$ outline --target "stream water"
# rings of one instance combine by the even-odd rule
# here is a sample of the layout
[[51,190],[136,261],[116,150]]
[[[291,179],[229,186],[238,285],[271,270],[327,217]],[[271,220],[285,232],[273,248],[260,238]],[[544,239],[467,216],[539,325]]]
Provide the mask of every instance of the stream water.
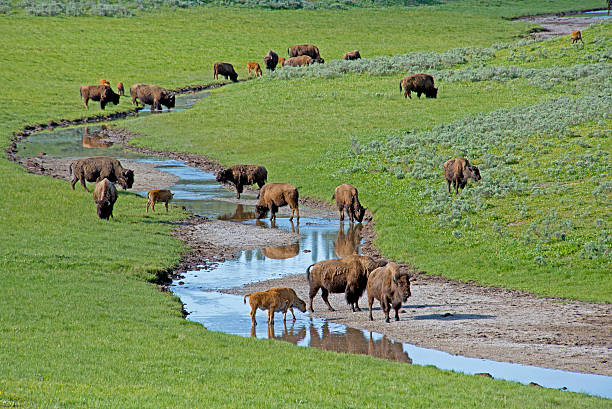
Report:
[[[219,264],[211,271],[190,271],[178,282],[173,283],[170,290],[180,298],[189,314],[187,319],[198,322],[210,330],[242,336],[253,336],[259,338],[271,338],[332,351],[372,355],[376,357],[422,365],[430,365],[467,374],[490,373],[493,377],[527,384],[533,382],[545,387],[563,389],[612,398],[612,377],[564,371],[464,357],[394,341],[381,334],[347,327],[325,319],[311,317],[296,310],[297,321],[293,322],[289,319],[285,326],[277,315],[275,326],[266,326],[267,312],[259,311],[256,320],[262,324],[252,328],[249,314],[250,309],[241,296],[222,293],[218,290],[285,276],[303,273],[310,264],[351,252],[359,252],[361,226],[339,225],[338,219],[312,218],[303,217],[298,225],[279,215],[275,227],[271,227],[269,221],[255,221],[252,206],[235,204],[234,191],[229,191],[216,183],[214,175],[186,165],[180,161],[149,158],[129,151],[118,145],[104,144],[101,140],[84,141],[100,127],[89,126],[86,134],[85,127],[61,129],[33,134],[19,145],[20,157],[33,157],[44,151],[49,157],[67,158],[105,155],[154,163],[161,170],[177,176],[179,180],[171,188],[175,195],[173,201],[197,215],[250,224],[256,223],[264,228],[274,228],[298,231],[302,237],[297,244],[243,251],[233,259]],[[208,93],[177,96],[177,110],[187,109]]]

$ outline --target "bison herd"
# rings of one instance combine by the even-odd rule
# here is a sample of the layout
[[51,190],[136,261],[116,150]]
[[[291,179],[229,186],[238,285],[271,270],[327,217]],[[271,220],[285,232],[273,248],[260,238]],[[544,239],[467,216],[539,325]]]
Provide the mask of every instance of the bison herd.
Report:
[[[151,105],[151,111],[157,111],[161,110],[161,104],[172,109],[175,105],[175,94],[159,86],[147,84],[135,84],[130,87],[130,94],[132,98],[132,104],[139,106],[139,102],[143,105]],[[121,81],[117,83],[118,94],[112,90],[109,80],[101,79],[97,85],[83,85],[80,89],[80,94],[83,99],[83,103],[88,110],[88,104],[89,100],[100,101],[100,107],[103,111],[108,103],[112,103],[115,105],[119,104],[120,97],[125,95],[124,85]]]

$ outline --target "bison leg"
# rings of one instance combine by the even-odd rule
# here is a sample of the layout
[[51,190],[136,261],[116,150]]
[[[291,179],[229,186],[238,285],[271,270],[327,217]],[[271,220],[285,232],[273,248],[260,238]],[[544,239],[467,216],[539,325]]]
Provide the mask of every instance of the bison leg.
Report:
[[269,325],[274,325],[274,307],[272,306],[270,306],[268,316],[268,321]]
[[236,194],[237,199],[240,199],[240,195],[243,191],[243,187],[242,185],[238,183],[236,186],[237,196]]
[[166,211],[168,212],[168,201],[166,201],[165,204]]
[[381,301],[381,306],[385,315],[385,322],[388,323],[390,322],[390,316],[389,318],[390,311],[390,307],[391,309],[389,302],[386,297],[383,296],[383,298]]
[[87,187],[86,185],[85,178],[81,178],[83,179],[80,179],[80,182],[85,190],[88,192],[90,192]]
[[[296,321],[296,317],[295,317],[293,308],[291,307],[289,307],[289,311],[291,312],[293,319],[293,321]],[[286,316],[286,313],[285,314]]]
[[451,193],[451,187],[450,189],[451,183],[451,181],[449,180],[447,180],[447,185],[448,193]]
[[417,96],[420,100],[421,93],[422,92],[417,92]]
[[396,321],[400,321],[399,315],[399,311],[401,308],[401,303],[400,303],[393,306],[395,310],[395,319]]
[[84,100],[84,104],[87,110],[88,110],[88,98],[85,98]]
[[320,287],[316,286],[315,287],[311,287],[309,293],[309,311],[314,312],[313,307],[313,300],[317,293]]
[[369,317],[370,321],[373,321],[372,310],[372,309],[374,298],[368,295],[368,299],[369,313]]
[[151,202],[151,200],[149,199],[147,200],[146,209],[146,213],[148,213],[148,210],[150,206]]
[[153,213],[154,211],[155,201],[153,200],[151,204],[151,207]]
[[404,93],[404,97],[406,98],[407,97],[411,99],[411,92],[410,90],[406,90]]
[[255,308],[251,307],[251,311],[250,315],[253,327],[257,325],[255,317],[257,308]]
[[328,300],[328,295],[329,293],[327,289],[323,287],[321,289],[322,294],[321,295],[323,300],[328,307],[329,310],[333,312],[335,310],[330,304]]

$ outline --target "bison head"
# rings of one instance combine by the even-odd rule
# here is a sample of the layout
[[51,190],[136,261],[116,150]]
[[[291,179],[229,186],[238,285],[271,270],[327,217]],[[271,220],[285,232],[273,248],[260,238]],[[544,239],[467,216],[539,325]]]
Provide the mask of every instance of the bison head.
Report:
[[232,170],[229,168],[221,171],[217,173],[216,177],[216,181],[219,183],[226,183],[233,182],[233,174]]
[[356,220],[360,223],[363,221],[365,214],[366,208],[359,206],[357,209],[357,213],[355,216]]
[[238,74],[234,72],[230,74],[229,75],[229,76],[232,82],[238,82],[237,78],[238,76]]
[[101,95],[101,100],[105,100],[105,103],[111,102],[115,105],[119,104],[120,100],[120,95],[114,92],[110,87],[111,86],[106,86],[103,91]]
[[255,208],[255,215],[257,219],[261,219],[265,217],[267,214],[269,210],[268,207],[261,205],[256,205]]
[[425,94],[427,98],[437,98],[438,88],[431,87],[433,88],[430,89],[425,91]]
[[322,64],[324,63],[324,59],[320,57],[319,57],[312,59],[311,65],[313,63],[318,63]]
[[410,286],[410,276],[406,273],[398,273],[400,272],[394,274],[393,278],[393,282],[397,287],[402,300],[402,302],[406,302],[411,295]]
[[134,174],[133,170],[127,169],[126,169],[122,171],[122,178],[118,179],[118,183],[120,184],[123,189],[127,189],[132,188],[134,181]]
[[97,214],[100,219],[106,219],[108,220],[112,213],[113,206],[112,205],[109,200],[105,200],[101,201],[95,201],[95,202],[97,206]]
[[172,93],[168,92],[164,92],[161,97],[161,103],[167,107],[167,108],[171,108],[175,107],[175,95]]
[[471,165],[468,168],[468,177],[472,178],[474,181],[478,181],[481,180],[481,176],[478,167]]
[[302,312],[306,312],[306,303],[301,299],[296,297],[291,306],[296,308],[298,309]]

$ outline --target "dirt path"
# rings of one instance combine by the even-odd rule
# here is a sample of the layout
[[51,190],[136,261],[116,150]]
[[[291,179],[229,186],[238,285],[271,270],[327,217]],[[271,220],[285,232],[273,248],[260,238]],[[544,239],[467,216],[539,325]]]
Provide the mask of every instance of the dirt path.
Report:
[[536,32],[529,34],[536,39],[546,39],[552,37],[570,35],[573,30],[583,30],[587,28],[592,24],[599,24],[608,21],[612,21],[610,19],[591,17],[570,17],[555,15],[539,15],[533,16],[522,17],[517,20],[540,25],[547,31]]

